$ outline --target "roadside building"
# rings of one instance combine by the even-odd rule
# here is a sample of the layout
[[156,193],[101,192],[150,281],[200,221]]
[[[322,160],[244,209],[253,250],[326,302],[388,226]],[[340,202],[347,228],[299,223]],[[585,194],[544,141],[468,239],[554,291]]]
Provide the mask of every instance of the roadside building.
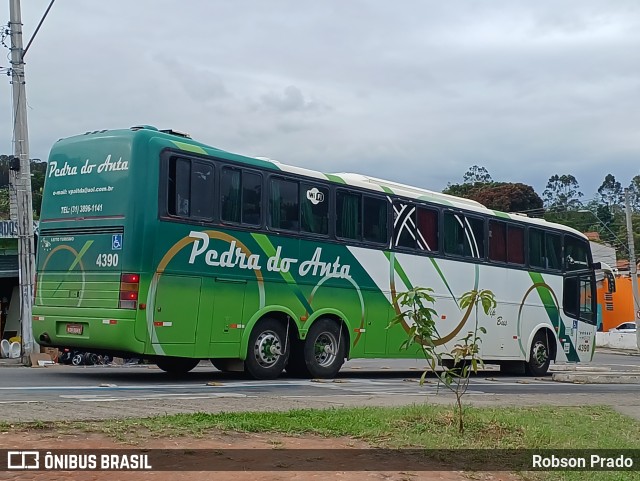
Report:
[[[11,220],[0,220],[0,339],[9,339],[20,335],[20,307],[19,284],[19,273],[17,227],[16,222]],[[37,233],[38,223],[34,221],[34,232]]]

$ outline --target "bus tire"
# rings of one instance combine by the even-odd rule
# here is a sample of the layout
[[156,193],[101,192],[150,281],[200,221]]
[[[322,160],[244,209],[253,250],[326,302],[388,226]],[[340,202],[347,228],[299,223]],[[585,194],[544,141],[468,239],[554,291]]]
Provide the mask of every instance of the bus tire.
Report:
[[290,343],[286,337],[286,328],[278,320],[271,318],[264,318],[255,325],[249,337],[248,349],[245,364],[245,370],[249,375],[255,379],[264,380],[277,378],[283,371],[287,363],[290,350]]
[[307,334],[303,349],[304,363],[312,378],[334,378],[338,373],[344,362],[346,351],[346,337],[343,333],[340,325],[332,319],[326,318],[322,318],[313,323]]
[[161,357],[155,359],[155,363],[161,370],[173,375],[186,374],[197,366],[200,360],[199,359],[176,357]]
[[525,365],[525,371],[530,376],[543,376],[547,374],[551,359],[551,355],[549,347],[549,343],[545,331],[542,330],[537,332],[533,339],[530,349],[529,361]]

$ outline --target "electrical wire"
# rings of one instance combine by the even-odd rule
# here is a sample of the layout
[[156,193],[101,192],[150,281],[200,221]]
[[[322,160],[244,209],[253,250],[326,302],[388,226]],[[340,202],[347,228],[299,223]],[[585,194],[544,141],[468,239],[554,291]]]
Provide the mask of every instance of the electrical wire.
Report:
[[24,60],[24,56],[25,57],[28,50],[36,36],[48,14],[53,5],[55,1],[56,0],[51,0],[51,1],[45,12],[42,17],[37,26],[32,36],[28,42],[26,47],[23,50],[22,56],[22,60]]

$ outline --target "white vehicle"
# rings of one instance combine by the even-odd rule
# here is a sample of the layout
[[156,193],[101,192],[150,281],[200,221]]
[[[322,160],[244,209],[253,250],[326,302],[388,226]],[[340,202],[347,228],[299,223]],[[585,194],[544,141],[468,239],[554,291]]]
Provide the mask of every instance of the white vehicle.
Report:
[[625,322],[610,330],[609,332],[624,333],[635,333],[636,331],[636,324],[633,322]]

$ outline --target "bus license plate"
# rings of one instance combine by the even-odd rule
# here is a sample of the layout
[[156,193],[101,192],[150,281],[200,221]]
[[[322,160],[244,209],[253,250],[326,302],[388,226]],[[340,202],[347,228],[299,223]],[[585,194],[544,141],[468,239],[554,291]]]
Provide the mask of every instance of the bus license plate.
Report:
[[66,329],[67,334],[82,335],[83,331],[83,325],[79,324],[67,324]]

